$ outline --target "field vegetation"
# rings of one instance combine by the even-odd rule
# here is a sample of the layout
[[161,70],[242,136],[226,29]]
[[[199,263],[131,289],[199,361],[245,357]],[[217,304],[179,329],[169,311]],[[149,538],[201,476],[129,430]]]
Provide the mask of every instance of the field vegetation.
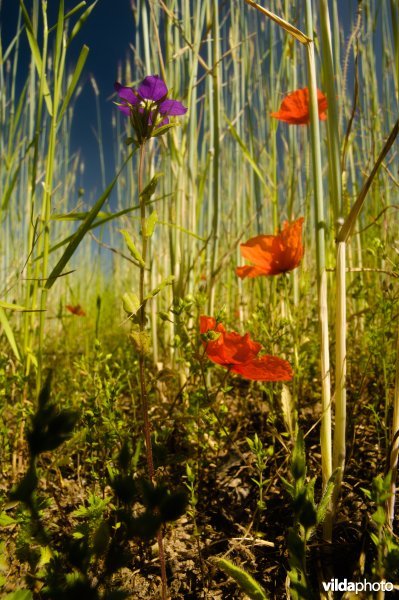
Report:
[[[275,0],[261,5],[252,1],[139,0],[132,3],[135,36],[125,63],[114,68],[118,74],[112,98],[113,149],[101,144],[101,114],[95,94],[99,163],[98,197],[80,188],[85,157],[72,148],[70,131],[78,110],[89,48],[83,43],[98,1],[57,4],[58,18],[49,23],[46,0],[21,0],[18,27],[9,45],[0,44],[0,590],[6,600],[155,598],[260,599],[350,598],[324,589],[323,581],[389,583],[387,598],[399,590],[399,551],[396,479],[399,442],[399,169],[398,148],[399,8],[396,0],[361,0],[352,3],[351,22],[344,2]],[[20,79],[22,38],[28,42],[30,61],[26,82]],[[383,599],[385,592],[376,588],[357,597]],[[106,161],[115,165],[114,178],[106,182]],[[75,62],[69,59],[72,46],[79,49]]]

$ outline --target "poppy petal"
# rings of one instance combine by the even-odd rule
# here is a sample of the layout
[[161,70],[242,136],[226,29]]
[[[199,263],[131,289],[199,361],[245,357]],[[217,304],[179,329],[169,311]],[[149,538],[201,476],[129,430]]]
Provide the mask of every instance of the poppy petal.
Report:
[[231,369],[232,372],[239,374],[243,377],[248,379],[260,381],[290,381],[293,377],[292,369],[289,363],[285,360],[274,356],[265,355],[248,362],[240,365],[234,365]]
[[236,274],[241,278],[247,277],[251,278],[263,275],[277,275],[292,270],[298,266],[303,256],[304,251],[302,243],[302,229],[304,218],[302,217],[292,223],[284,222],[282,231],[277,235],[260,235],[250,239],[245,244],[240,244],[240,248],[242,256],[254,264],[253,265],[240,267],[236,268]]
[[[308,88],[304,88],[295,91],[285,97],[281,104],[279,111],[271,113],[272,117],[290,124],[309,124],[310,120],[309,97],[309,93]],[[317,90],[318,108],[320,120],[326,120],[327,117],[326,112],[328,105],[326,96],[319,90]]]
[[200,319],[200,333],[203,334],[210,330],[214,330],[216,326],[216,319],[213,317],[206,316],[201,314]]
[[248,277],[249,278],[253,278],[264,275],[268,275],[269,271],[260,267],[256,266],[255,266],[243,265],[245,266],[237,267],[235,273],[236,271],[237,276],[243,279]]
[[289,381],[293,376],[291,367],[288,362],[277,357],[267,355],[258,357],[259,352],[262,348],[261,344],[250,339],[249,333],[242,336],[235,332],[227,332],[221,323],[216,324],[216,320],[212,317],[204,316],[200,316],[200,328],[201,334],[211,330],[218,332],[220,335],[216,340],[203,341],[203,345],[208,359],[215,363],[225,367],[247,379],[263,381]]
[[66,305],[66,309],[71,313],[78,316],[86,316],[86,313],[80,305],[80,304],[75,305],[77,306],[70,305]]

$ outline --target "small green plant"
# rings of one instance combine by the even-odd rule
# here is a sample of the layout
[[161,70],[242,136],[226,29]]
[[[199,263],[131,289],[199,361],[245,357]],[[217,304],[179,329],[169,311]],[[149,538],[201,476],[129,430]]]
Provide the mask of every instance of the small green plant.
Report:
[[257,473],[257,477],[251,478],[258,488],[259,492],[259,498],[257,504],[258,509],[261,511],[265,510],[266,506],[264,499],[264,489],[270,480],[264,477],[264,473],[267,466],[268,459],[274,455],[274,447],[272,446],[265,448],[262,442],[256,433],[253,438],[246,438],[249,447],[255,458],[255,466]]
[[267,597],[263,588],[256,580],[243,569],[238,567],[233,563],[225,559],[219,559],[216,563],[218,567],[226,573],[230,577],[234,579],[244,593],[252,600],[267,600]]
[[113,575],[122,568],[131,565],[133,558],[133,544],[136,539],[147,540],[153,538],[164,524],[177,519],[184,513],[186,505],[186,494],[182,491],[170,492],[166,485],[159,483],[156,487],[152,482],[135,477],[134,469],[139,455],[131,453],[128,442],[123,443],[114,466],[108,466],[109,487],[113,493],[101,496],[92,493],[74,512],[64,514],[64,520],[51,528],[47,526],[46,512],[51,506],[51,501],[40,488],[37,460],[42,453],[53,451],[69,438],[78,419],[78,413],[69,409],[59,410],[50,399],[50,375],[39,396],[39,406],[32,419],[26,436],[29,450],[29,463],[26,473],[10,495],[10,499],[21,503],[23,508],[19,508],[15,519],[4,512],[0,515],[4,525],[18,524],[20,529],[16,550],[19,562],[30,565],[25,581],[32,592],[40,589],[41,598],[58,598],[68,600],[75,597],[82,597],[95,600],[127,597],[131,594],[112,581]]
[[320,502],[316,506],[314,492],[316,478],[307,481],[306,475],[307,471],[304,441],[302,433],[298,431],[291,461],[291,481],[284,481],[285,486],[293,501],[294,519],[294,525],[289,529],[287,539],[290,569],[289,574],[291,589],[291,596],[293,600],[312,600],[316,597],[310,584],[307,572],[307,543],[318,525],[322,522],[326,514],[332,494],[334,485],[334,475],[330,478]]
[[371,518],[375,531],[370,533],[371,538],[377,550],[373,568],[373,573],[379,581],[385,580],[392,581],[396,580],[399,576],[399,544],[397,539],[389,525],[389,516],[387,512],[387,504],[391,495],[391,472],[388,472],[385,476],[379,475],[373,479],[371,491],[366,489],[362,488],[363,493],[374,503],[376,510],[371,514]]

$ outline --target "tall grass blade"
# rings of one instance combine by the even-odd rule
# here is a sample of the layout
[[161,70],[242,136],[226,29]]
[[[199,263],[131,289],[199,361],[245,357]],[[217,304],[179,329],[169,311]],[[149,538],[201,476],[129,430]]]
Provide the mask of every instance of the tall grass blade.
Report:
[[50,289],[61,274],[63,270],[75,252],[84,237],[91,227],[97,215],[112,191],[124,167],[137,150],[135,148],[129,155],[116,175],[103,194],[99,198],[78,229],[71,240],[62,256],[51,272],[45,285],[45,289]]
[[20,0],[20,4],[24,21],[29,44],[38,75],[43,79],[43,96],[50,116],[53,116],[53,109],[52,100],[46,76],[43,69],[43,62],[42,57],[29,15],[24,4],[23,0]]
[[13,332],[8,319],[4,310],[0,304],[0,323],[2,326],[5,334],[12,350],[17,360],[20,360],[21,358],[17,343]]

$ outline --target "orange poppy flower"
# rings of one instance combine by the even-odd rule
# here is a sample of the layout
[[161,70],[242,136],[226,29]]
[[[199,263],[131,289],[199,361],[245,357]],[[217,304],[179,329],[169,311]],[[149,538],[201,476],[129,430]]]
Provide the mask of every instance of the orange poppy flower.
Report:
[[216,318],[202,315],[200,318],[200,333],[204,334],[210,331],[213,331],[220,335],[215,339],[211,339],[203,342],[207,356],[212,362],[223,366],[247,379],[261,381],[288,381],[292,379],[293,375],[290,364],[286,361],[278,357],[267,355],[258,356],[262,347],[260,343],[251,340],[248,333],[242,336],[235,332],[227,332],[221,323],[216,324]]
[[240,244],[240,248],[242,256],[252,262],[254,266],[244,266],[236,268],[236,274],[241,278],[249,277],[252,278],[262,275],[275,275],[292,270],[298,266],[303,256],[304,250],[302,243],[302,227],[304,220],[303,216],[292,223],[284,222],[282,231],[277,235],[260,235],[250,239],[245,244]]
[[71,313],[78,316],[86,316],[86,313],[80,305],[81,304],[78,304],[74,306],[72,305],[66,305],[66,309]]
[[[309,99],[309,93],[308,88],[304,88],[295,91],[284,98],[278,112],[271,113],[271,116],[282,121],[284,121],[290,124],[309,124],[310,120]],[[326,96],[319,90],[317,90],[319,117],[320,120],[326,120],[327,118],[326,112],[328,105]]]

